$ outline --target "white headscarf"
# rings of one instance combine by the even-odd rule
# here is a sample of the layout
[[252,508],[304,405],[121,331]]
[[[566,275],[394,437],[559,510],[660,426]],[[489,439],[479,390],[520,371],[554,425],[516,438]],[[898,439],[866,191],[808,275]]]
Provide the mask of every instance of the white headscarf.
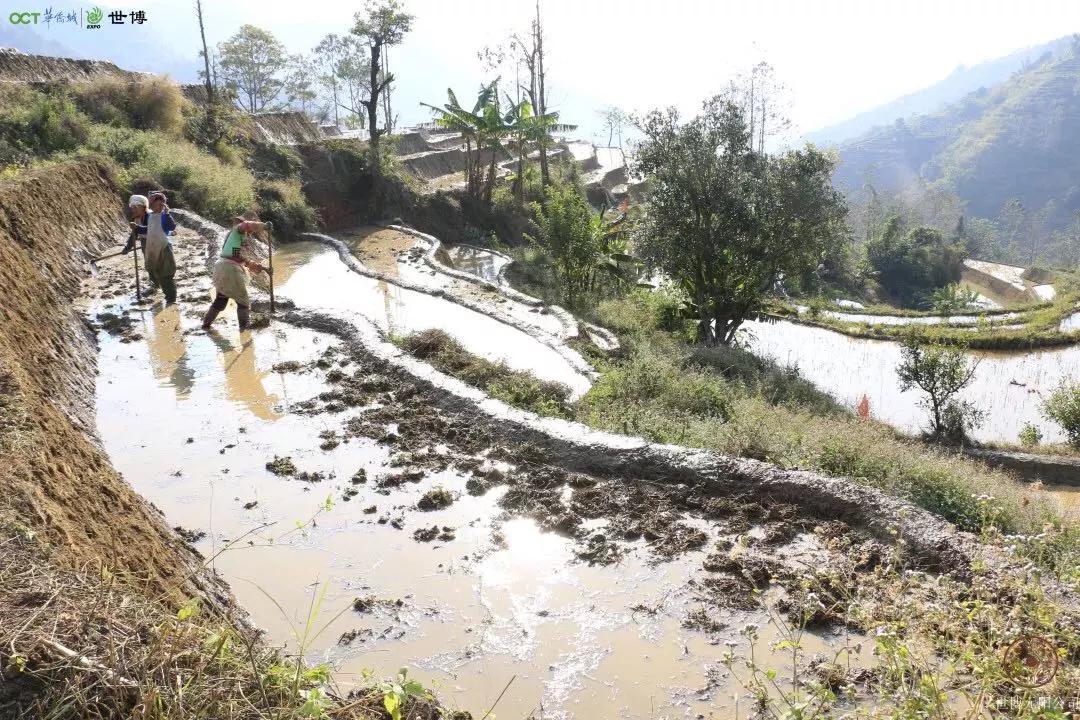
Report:
[[131,196],[129,200],[129,207],[133,207],[140,206],[147,208],[149,204],[147,197],[143,195],[136,195]]

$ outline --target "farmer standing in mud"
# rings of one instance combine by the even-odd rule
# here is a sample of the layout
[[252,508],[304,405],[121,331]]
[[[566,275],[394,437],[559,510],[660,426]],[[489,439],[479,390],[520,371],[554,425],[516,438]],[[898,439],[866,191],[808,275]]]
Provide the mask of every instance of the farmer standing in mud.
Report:
[[247,286],[249,277],[248,270],[270,274],[270,269],[258,263],[245,258],[244,254],[250,252],[252,236],[257,236],[265,242],[269,242],[267,233],[272,230],[272,223],[258,221],[254,213],[249,213],[244,217],[235,218],[236,223],[228,234],[213,272],[213,282],[215,290],[215,297],[203,320],[202,327],[208,329],[221,311],[225,308],[230,298],[236,303],[238,320],[241,331],[250,325],[250,300]]
[[152,192],[148,198],[141,195],[132,195],[129,201],[133,220],[131,224],[133,232],[122,253],[126,253],[134,249],[136,236],[140,239],[144,255],[145,266],[152,285],[161,287],[165,297],[166,305],[175,304],[177,297],[177,289],[175,279],[176,265],[169,236],[175,232],[176,224],[169,213],[165,194],[161,192]]

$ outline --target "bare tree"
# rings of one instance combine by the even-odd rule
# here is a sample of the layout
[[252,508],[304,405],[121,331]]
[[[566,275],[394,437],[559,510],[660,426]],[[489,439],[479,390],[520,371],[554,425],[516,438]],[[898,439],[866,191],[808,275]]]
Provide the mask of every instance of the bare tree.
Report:
[[202,44],[202,49],[201,53],[204,60],[204,84],[206,89],[208,106],[214,105],[214,83],[216,74],[211,74],[210,55],[205,34],[203,15],[201,0],[196,0],[195,6]]
[[379,199],[381,172],[380,137],[388,132],[387,127],[379,128],[378,115],[381,94],[390,86],[394,79],[391,73],[380,73],[383,54],[386,48],[400,43],[412,26],[413,16],[405,12],[399,0],[382,0],[381,4],[373,0],[368,0],[365,10],[356,14],[352,33],[368,46],[370,53],[369,75],[370,81],[369,96],[363,103],[367,110],[373,199],[375,212],[379,213]]
[[752,149],[764,154],[766,143],[770,138],[781,135],[790,129],[791,123],[787,115],[789,104],[786,86],[778,80],[773,67],[768,62],[762,61],[755,65],[746,73],[742,73],[732,80],[723,96],[728,100],[742,108],[749,129]]

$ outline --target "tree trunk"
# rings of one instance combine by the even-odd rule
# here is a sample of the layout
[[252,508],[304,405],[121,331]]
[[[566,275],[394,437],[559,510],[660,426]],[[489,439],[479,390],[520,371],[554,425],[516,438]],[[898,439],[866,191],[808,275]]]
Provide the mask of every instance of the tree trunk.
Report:
[[378,119],[380,85],[378,79],[381,57],[382,43],[376,39],[371,46],[371,56],[369,77],[370,83],[370,98],[363,102],[367,110],[369,126],[369,152],[373,217],[378,218],[381,213],[381,161],[380,157]]
[[[546,97],[543,40],[543,34],[540,10],[540,0],[536,0],[536,22],[535,29],[537,60],[539,118],[546,117]],[[541,133],[539,145],[542,183],[545,188],[551,183],[547,151],[547,130]]]
[[524,138],[519,136],[518,141],[518,153],[517,176],[515,182],[515,196],[518,207],[523,207],[524,203]]
[[483,197],[483,201],[486,205],[491,206],[492,193],[495,177],[496,154],[493,147],[491,150],[491,157],[487,173],[487,178],[484,185]]
[[203,50],[205,74],[205,85],[207,94],[208,108],[214,107],[214,90],[210,66],[210,58],[205,35],[204,24],[201,4],[201,0],[196,0],[196,9]]
[[[391,87],[388,83],[383,93],[384,101],[384,127],[388,133],[393,131],[393,123],[391,107]],[[383,51],[383,74],[384,78],[389,77],[388,56],[388,47]]]

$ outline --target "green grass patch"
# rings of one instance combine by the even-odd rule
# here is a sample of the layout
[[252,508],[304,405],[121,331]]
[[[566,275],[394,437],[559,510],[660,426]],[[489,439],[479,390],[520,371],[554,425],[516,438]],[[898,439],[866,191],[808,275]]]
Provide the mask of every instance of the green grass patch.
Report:
[[513,406],[543,415],[567,418],[571,416],[568,400],[571,390],[563,384],[538,379],[530,373],[511,369],[503,363],[496,363],[469,353],[460,343],[443,331],[432,329],[395,339],[396,344],[418,359],[426,361],[441,371],[458,378]]

